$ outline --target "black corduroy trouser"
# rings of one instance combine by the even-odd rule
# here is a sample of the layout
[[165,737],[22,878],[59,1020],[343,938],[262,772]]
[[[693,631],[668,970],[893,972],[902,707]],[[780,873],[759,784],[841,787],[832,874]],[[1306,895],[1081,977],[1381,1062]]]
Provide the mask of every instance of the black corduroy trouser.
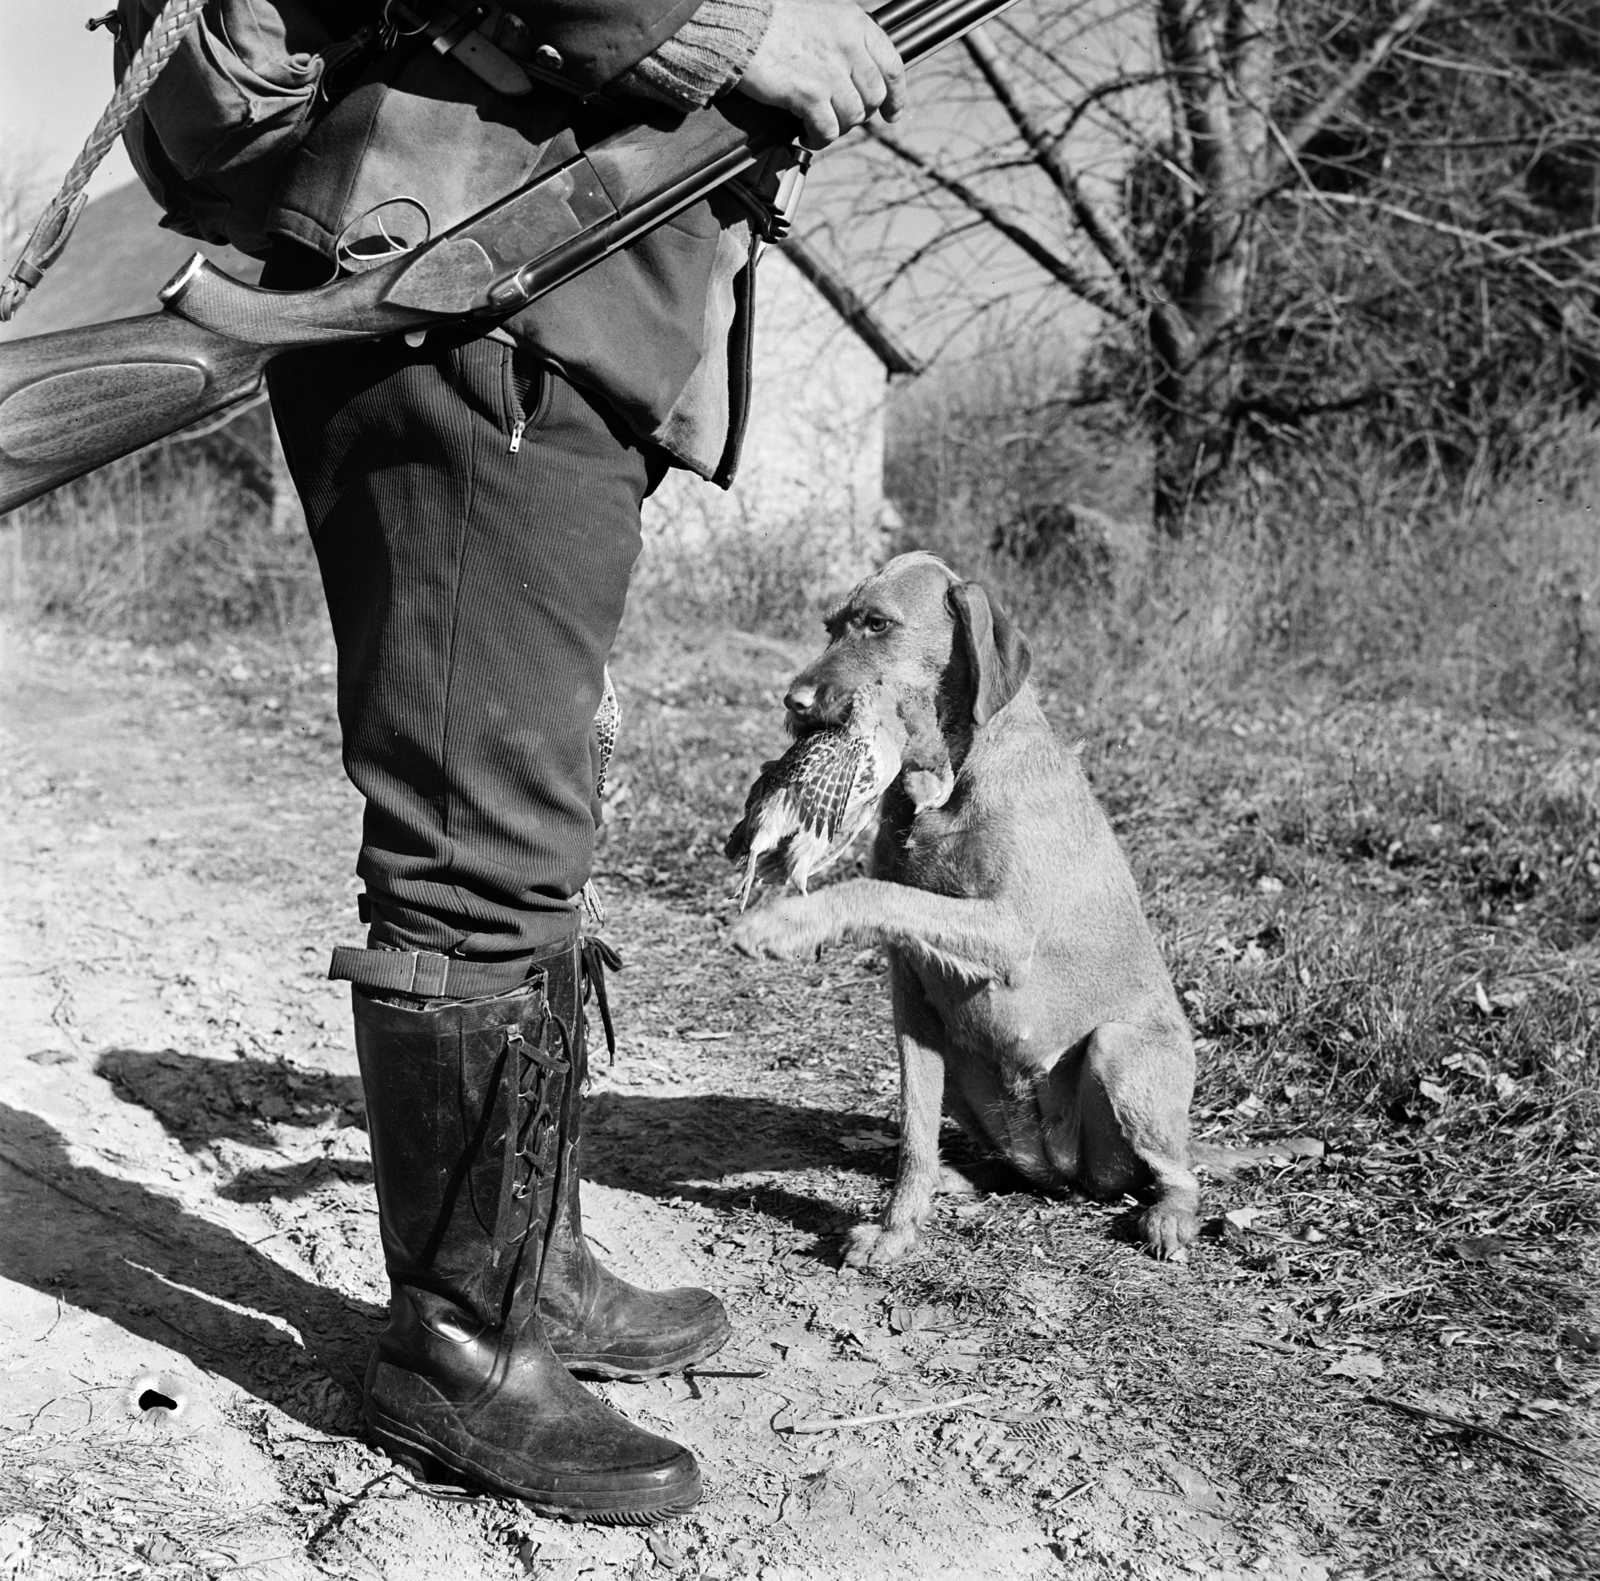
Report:
[[338,650],[338,696],[346,772],[367,800],[358,870],[368,891],[370,947],[434,953],[510,967],[573,933],[572,898],[590,875],[596,822],[598,751],[593,722],[640,538],[639,509],[660,468],[608,411],[526,353],[495,340],[434,331],[415,349],[400,338],[285,354],[269,368],[270,399],[315,546]]

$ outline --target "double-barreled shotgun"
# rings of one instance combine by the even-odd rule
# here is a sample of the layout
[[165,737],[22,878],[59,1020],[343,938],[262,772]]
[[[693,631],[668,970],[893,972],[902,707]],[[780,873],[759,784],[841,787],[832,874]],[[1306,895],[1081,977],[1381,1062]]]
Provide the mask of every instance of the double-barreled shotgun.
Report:
[[[429,242],[371,268],[309,291],[279,292],[246,285],[196,255],[161,291],[162,312],[0,344],[0,513],[97,467],[205,420],[256,394],[270,359],[295,348],[412,332],[470,319],[498,322],[737,177],[765,200],[769,227],[780,233],[804,160],[795,119],[733,94],[700,111],[630,124],[581,148],[569,132],[554,140],[530,182]],[[892,0],[873,14],[910,65],[1006,10],[1015,0]]]

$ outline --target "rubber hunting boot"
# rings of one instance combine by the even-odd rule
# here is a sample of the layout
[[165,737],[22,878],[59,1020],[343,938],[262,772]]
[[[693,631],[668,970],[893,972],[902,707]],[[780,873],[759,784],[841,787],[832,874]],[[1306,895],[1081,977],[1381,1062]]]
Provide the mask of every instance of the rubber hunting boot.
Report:
[[365,1094],[385,1257],[391,1283],[391,1314],[367,1368],[363,1413],[373,1442],[427,1477],[447,1476],[527,1503],[543,1515],[613,1522],[646,1522],[688,1509],[700,1496],[700,1470],[688,1449],[636,1427],[579,1386],[548,1342],[540,1310],[541,1279],[564,1261],[549,1256],[559,1228],[573,1221],[557,1208],[575,1196],[576,1149],[566,1139],[580,1057],[576,1027],[550,1011],[546,983],[563,974],[577,944],[538,964],[525,986],[497,998],[410,1007],[354,990],[356,1038]]
[[587,1080],[587,1035],[581,1000],[592,987],[610,1036],[609,1010],[605,1001],[604,963],[617,959],[605,944],[591,937],[560,964],[547,963],[551,1010],[575,1030],[573,1078],[567,1082],[561,1132],[567,1156],[559,1174],[558,1195],[540,1298],[540,1314],[551,1346],[569,1368],[587,1377],[638,1380],[691,1366],[720,1350],[731,1328],[722,1304],[711,1292],[693,1287],[649,1292],[620,1279],[595,1259],[583,1231],[579,1196],[582,1090]]

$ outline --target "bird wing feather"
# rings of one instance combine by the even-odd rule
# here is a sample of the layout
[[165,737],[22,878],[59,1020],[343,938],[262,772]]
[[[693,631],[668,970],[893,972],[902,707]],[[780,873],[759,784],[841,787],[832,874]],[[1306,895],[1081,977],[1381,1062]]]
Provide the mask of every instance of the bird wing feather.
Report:
[[803,891],[810,876],[831,864],[853,839],[865,817],[899,769],[898,754],[873,735],[850,727],[815,731],[797,740],[781,758],[765,764],[748,794],[742,819],[729,835],[724,851],[731,861],[757,860],[756,873],[763,878],[787,878]]
[[843,824],[867,755],[866,744],[858,738],[830,732],[827,740],[808,756],[805,771],[792,788],[802,826],[827,839],[833,839]]

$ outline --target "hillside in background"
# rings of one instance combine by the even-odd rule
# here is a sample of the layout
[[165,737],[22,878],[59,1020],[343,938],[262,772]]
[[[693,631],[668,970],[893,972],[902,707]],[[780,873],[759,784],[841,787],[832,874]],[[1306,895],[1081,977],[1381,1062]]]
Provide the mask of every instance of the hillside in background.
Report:
[[200,243],[159,227],[160,211],[141,185],[135,181],[88,204],[66,248],[14,320],[0,326],[0,342],[159,310],[158,292],[197,249],[230,274],[254,283],[262,265],[230,247]]

